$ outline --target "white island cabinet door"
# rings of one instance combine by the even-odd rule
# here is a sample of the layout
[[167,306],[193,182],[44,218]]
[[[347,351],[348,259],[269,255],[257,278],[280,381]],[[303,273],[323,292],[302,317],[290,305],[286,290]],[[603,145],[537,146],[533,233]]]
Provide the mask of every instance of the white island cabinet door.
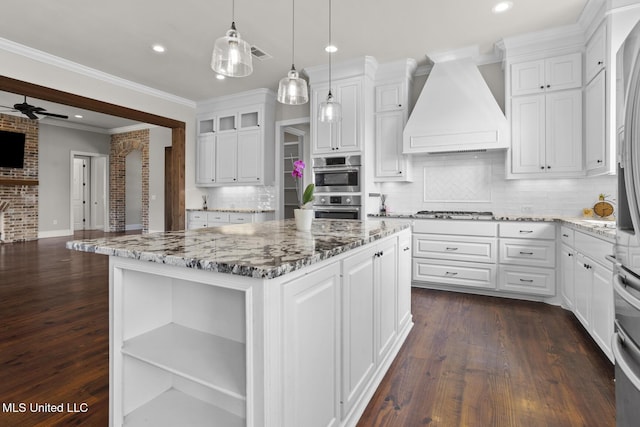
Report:
[[378,302],[379,321],[378,332],[378,363],[384,360],[389,353],[395,340],[397,332],[397,313],[398,283],[397,270],[398,264],[397,239],[392,239],[383,244],[378,244],[378,259],[376,271],[379,297],[377,298]]
[[339,425],[339,392],[340,306],[340,269],[338,264],[334,264],[308,274],[303,279],[284,284],[283,293],[283,318],[284,416],[284,427],[330,427]]
[[411,236],[408,232],[399,237],[398,254],[398,331],[402,331],[407,323],[411,321],[411,271],[412,265]]
[[374,312],[376,304],[375,283],[375,265],[374,261],[378,250],[374,247],[349,258],[343,262],[343,283],[342,288],[343,306],[342,329],[342,416],[346,416],[362,393],[374,371],[376,366],[375,334],[374,329],[375,321]]

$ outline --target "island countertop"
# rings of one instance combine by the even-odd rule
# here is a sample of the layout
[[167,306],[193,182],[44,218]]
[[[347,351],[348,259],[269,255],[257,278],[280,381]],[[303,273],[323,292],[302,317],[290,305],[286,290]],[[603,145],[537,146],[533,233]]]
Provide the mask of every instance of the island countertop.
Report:
[[68,249],[153,262],[170,265],[258,278],[271,279],[305,267],[409,228],[408,224],[379,220],[345,220],[315,219],[310,232],[297,232],[294,219],[233,225],[193,230],[120,236],[67,242]]

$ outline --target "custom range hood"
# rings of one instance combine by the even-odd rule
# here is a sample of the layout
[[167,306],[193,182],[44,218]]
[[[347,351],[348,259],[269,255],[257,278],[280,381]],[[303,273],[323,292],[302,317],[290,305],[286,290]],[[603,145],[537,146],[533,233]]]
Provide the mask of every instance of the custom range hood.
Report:
[[444,57],[440,60],[429,55],[434,64],[403,132],[403,153],[437,153],[481,151],[509,148],[509,129],[507,121],[471,56],[449,60]]

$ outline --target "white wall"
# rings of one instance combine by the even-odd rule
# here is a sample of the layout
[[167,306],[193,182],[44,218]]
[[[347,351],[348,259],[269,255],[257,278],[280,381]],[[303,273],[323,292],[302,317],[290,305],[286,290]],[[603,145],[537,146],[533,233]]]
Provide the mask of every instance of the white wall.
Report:
[[39,233],[41,237],[72,234],[73,227],[70,223],[70,211],[71,197],[70,193],[71,165],[70,166],[71,152],[92,153],[109,155],[110,141],[110,135],[69,128],[49,125],[43,120],[39,126]]

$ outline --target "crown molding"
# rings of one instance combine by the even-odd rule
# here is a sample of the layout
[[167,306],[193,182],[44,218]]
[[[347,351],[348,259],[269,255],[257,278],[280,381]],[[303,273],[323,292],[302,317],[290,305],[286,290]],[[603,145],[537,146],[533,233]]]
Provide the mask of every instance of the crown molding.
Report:
[[12,53],[43,63],[50,65],[78,74],[131,90],[192,108],[196,107],[195,101],[184,98],[140,84],[94,69],[72,61],[67,60],[33,48],[0,37],[0,49]]

